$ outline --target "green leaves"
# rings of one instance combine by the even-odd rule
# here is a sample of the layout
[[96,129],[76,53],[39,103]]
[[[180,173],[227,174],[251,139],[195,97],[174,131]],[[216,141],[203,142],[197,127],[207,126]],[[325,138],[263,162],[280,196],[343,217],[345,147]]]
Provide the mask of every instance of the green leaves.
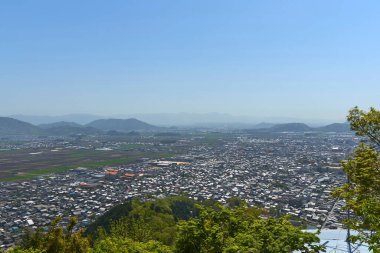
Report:
[[95,243],[92,253],[116,253],[114,252],[121,253],[171,253],[172,251],[169,247],[162,244],[156,241],[149,241],[144,243],[135,241],[129,238],[108,237]]
[[[134,199],[122,217],[111,222],[109,232],[101,226],[98,230],[98,237],[90,248],[90,240],[82,235],[82,231],[75,232],[76,219],[72,217],[66,227],[60,226],[61,218],[59,217],[53,221],[50,227],[46,232],[41,229],[27,233],[23,246],[9,251],[13,253],[73,253],[151,253],[155,252],[162,253],[176,252],[181,253],[230,253],[245,252],[270,253],[287,253],[296,250],[303,252],[319,252],[322,247],[314,245],[320,240],[315,234],[307,233],[293,226],[286,217],[278,219],[271,218],[267,219],[261,218],[262,210],[248,207],[245,203],[238,199],[231,200],[229,207],[213,202],[206,205],[197,205],[188,199],[181,197],[176,197],[142,202]],[[178,217],[190,217],[195,216],[187,220],[182,220]]]
[[291,252],[298,250],[302,252],[320,252],[323,247],[313,244],[320,241],[315,234],[304,232],[292,225],[286,217],[278,219],[271,218],[267,219],[263,219],[259,217],[257,212],[252,212],[252,208],[244,207],[240,207],[236,209],[229,209],[220,205],[215,208],[201,208],[200,219],[192,219],[186,222],[183,222],[178,225],[178,233],[175,245],[175,252],[183,253],[198,253],[253,252],[270,253],[275,252],[282,253]]
[[355,131],[357,135],[361,136],[365,136],[369,138],[369,140],[375,144],[380,146],[380,111],[379,111],[372,107],[370,108],[369,112],[365,112],[357,107],[350,110],[347,119],[350,123],[351,129]]
[[168,245],[173,244],[175,237],[176,230],[175,228],[176,224],[175,219],[172,214],[167,201],[159,200],[154,201],[147,201],[145,202],[133,201],[132,205],[133,207],[131,211],[125,216],[111,223],[110,235],[116,237],[128,237],[136,241],[145,242],[152,240],[156,240]]
[[57,217],[57,218],[53,220],[47,232],[45,232],[40,228],[35,231],[27,231],[23,243],[22,247],[14,250],[10,250],[9,252],[28,252],[35,253],[33,252],[56,253],[70,253],[74,252],[79,253],[87,253],[90,248],[90,243],[89,239],[83,236],[83,231],[73,232],[73,230],[77,222],[75,217],[71,217],[69,223],[66,228],[58,225],[61,221],[61,217]]
[[350,210],[355,216],[346,222],[346,225],[362,232],[359,236],[355,236],[351,238],[354,241],[359,241],[368,243],[373,252],[380,252],[380,157],[377,150],[380,146],[380,112],[374,108],[370,108],[369,112],[365,112],[356,107],[349,111],[347,118],[350,123],[352,130],[356,131],[356,135],[366,137],[365,142],[367,143],[362,142],[348,160],[342,162],[343,169],[346,173],[349,181],[333,193],[336,197],[340,197],[346,201],[346,209]]

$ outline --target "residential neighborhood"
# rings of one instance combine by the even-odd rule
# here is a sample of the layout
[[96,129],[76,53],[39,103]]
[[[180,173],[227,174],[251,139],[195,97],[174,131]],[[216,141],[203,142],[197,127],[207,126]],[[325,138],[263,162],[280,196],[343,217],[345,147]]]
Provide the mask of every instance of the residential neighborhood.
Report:
[[[198,200],[215,199],[224,205],[231,197],[237,197],[247,202],[248,205],[265,209],[268,215],[277,216],[288,214],[295,225],[313,228],[328,228],[333,229],[342,228],[346,213],[342,209],[344,202],[330,196],[333,190],[344,183],[346,178],[338,162],[346,158],[356,145],[357,139],[350,133],[331,133],[317,134],[297,133],[257,134],[236,133],[221,135],[210,141],[203,135],[177,137],[176,141],[158,143],[157,138],[150,136],[131,144],[139,144],[139,151],[160,149],[165,150],[181,150],[180,154],[158,159],[145,158],[123,165],[112,166],[106,165],[95,168],[77,167],[64,172],[38,176],[31,179],[11,182],[0,182],[0,244],[2,248],[8,248],[20,240],[23,231],[27,228],[47,227],[55,217],[61,216],[63,224],[67,223],[70,216],[76,216],[79,222],[77,228],[84,227],[116,205],[132,198],[152,199],[175,195],[186,195]],[[92,148],[117,149],[121,143],[103,142]],[[69,140],[63,144],[59,141],[60,149],[73,148]]]

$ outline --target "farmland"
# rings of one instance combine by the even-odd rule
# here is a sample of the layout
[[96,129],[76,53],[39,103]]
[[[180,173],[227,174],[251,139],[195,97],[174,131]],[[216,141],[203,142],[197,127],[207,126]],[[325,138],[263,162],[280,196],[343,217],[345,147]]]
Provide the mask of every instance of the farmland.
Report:
[[123,165],[141,161],[144,158],[154,159],[161,158],[167,158],[174,155],[186,153],[189,145],[199,145],[216,146],[221,145],[223,137],[229,139],[229,135],[225,135],[218,133],[200,133],[196,134],[168,135],[162,134],[153,136],[135,137],[124,136],[95,138],[87,137],[78,139],[69,137],[54,139],[34,139],[27,141],[14,141],[4,142],[0,148],[0,181],[10,181],[27,180],[37,176],[46,175],[50,173],[56,173],[63,172],[80,167],[95,168],[109,166]]
[[98,167],[116,165],[121,165],[139,161],[143,158],[160,158],[172,156],[171,154],[163,151],[156,151],[142,152],[131,149],[111,150],[104,150],[86,149],[82,150],[68,149],[53,150],[47,149],[36,150],[36,149],[26,149],[21,150],[0,151],[0,181],[12,181],[29,179],[36,176],[43,175],[55,172],[62,172],[79,167],[95,168]]

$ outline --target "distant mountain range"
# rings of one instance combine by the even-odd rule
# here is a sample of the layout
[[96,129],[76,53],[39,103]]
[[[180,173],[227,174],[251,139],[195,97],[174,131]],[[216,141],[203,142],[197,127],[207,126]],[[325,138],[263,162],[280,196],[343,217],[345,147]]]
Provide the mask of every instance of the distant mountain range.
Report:
[[29,123],[6,117],[0,117],[0,135],[38,135],[43,133],[42,129]]
[[350,132],[350,125],[347,123],[335,123],[331,124],[321,127],[311,127],[303,123],[286,123],[284,124],[276,124],[272,126],[268,127],[253,129],[249,131],[274,132]]
[[351,131],[350,126],[347,121],[347,123],[337,123],[329,124],[329,125],[317,128],[317,130],[327,132],[346,132]]
[[136,119],[127,119],[123,120],[119,119],[110,119],[96,120],[85,125],[81,125],[73,122],[68,122],[62,121],[49,124],[42,124],[37,126],[23,121],[7,117],[0,117],[0,135],[19,135],[42,136],[57,136],[80,135],[91,135],[110,134],[114,135],[117,134],[121,135],[132,132],[137,133],[135,132],[158,131],[162,128],[145,123]]
[[[254,128],[260,128],[260,126],[256,127],[256,124],[263,122],[270,122],[264,124],[269,124],[273,125],[285,122],[303,122],[313,126],[322,126],[328,124],[332,120],[313,119],[301,120],[301,119],[286,117],[261,117],[241,116],[237,116],[224,113],[190,113],[182,112],[180,113],[151,113],[129,114],[124,114],[104,116],[89,114],[70,114],[59,116],[43,116],[23,115],[21,114],[8,116],[8,117],[31,123],[32,125],[48,124],[62,121],[67,122],[74,122],[81,125],[85,125],[93,121],[100,119],[112,118],[113,119],[127,119],[134,118],[153,125],[158,126],[169,127],[173,126],[180,127],[195,127],[235,129]],[[269,126],[265,126],[266,129]]]
[[52,127],[47,129],[46,128],[44,133],[53,136],[59,136],[78,135],[97,135],[104,134],[104,132],[98,129],[90,127],[86,127],[80,126],[81,127],[69,126],[58,126],[56,127]]
[[96,115],[88,114],[70,114],[59,116],[45,116],[25,115],[20,114],[16,115],[12,115],[8,116],[8,117],[31,123],[31,124],[35,125],[48,124],[59,122],[74,122],[78,124],[83,125],[91,122],[95,120],[104,118],[104,117]]
[[60,121],[58,122],[45,124],[41,124],[37,126],[44,129],[46,129],[58,127],[83,127],[83,126],[77,123],[73,122]]
[[[56,136],[79,135],[94,135],[109,134],[114,136],[120,134],[124,134],[132,132],[136,133],[141,132],[166,132],[175,131],[177,128],[172,128],[158,127],[136,119],[135,118],[125,119],[99,119],[83,125],[73,122],[60,121],[55,123],[35,125],[15,119],[7,117],[0,117],[0,135],[27,135]],[[261,123],[256,125],[246,124],[240,124],[240,129],[249,129],[248,132],[349,132],[350,128],[348,123],[336,123],[320,127],[311,127],[303,123],[289,123],[283,124]]]
[[307,125],[303,123],[287,123],[285,124],[277,124],[269,128],[268,129],[274,132],[305,132],[310,131],[313,129]]
[[96,120],[87,124],[86,125],[86,126],[91,127],[105,131],[117,131],[121,132],[140,131],[152,131],[159,130],[159,127],[154,126],[133,118],[129,119],[102,119]]

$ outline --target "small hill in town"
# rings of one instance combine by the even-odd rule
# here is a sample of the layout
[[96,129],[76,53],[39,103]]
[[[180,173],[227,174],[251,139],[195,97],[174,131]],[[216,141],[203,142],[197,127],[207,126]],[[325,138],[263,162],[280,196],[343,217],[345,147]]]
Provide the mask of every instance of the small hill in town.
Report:
[[149,124],[139,120],[132,118],[128,119],[102,119],[93,121],[86,125],[86,126],[91,127],[105,131],[117,131],[121,132],[142,131],[152,131],[159,130],[160,128]]

